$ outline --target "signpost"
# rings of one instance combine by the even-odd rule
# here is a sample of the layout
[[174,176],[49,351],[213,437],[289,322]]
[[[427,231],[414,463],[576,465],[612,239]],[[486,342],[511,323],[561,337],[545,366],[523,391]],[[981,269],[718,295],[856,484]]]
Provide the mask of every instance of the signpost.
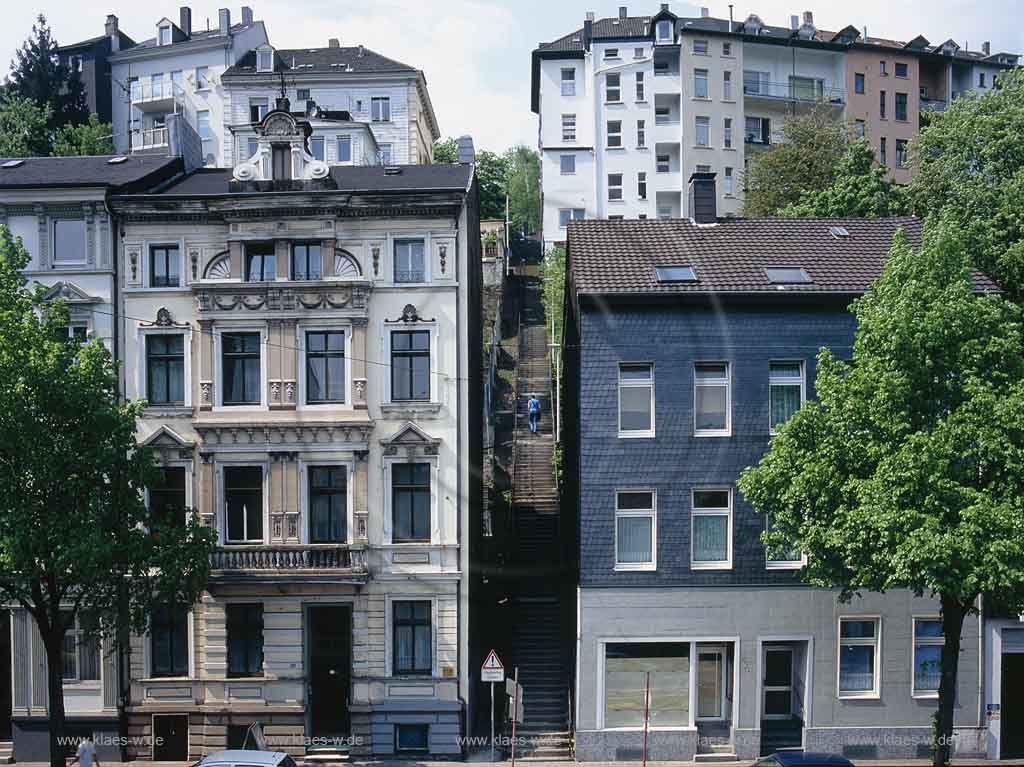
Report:
[[495,712],[495,683],[505,683],[505,674],[504,667],[492,648],[483,662],[481,670],[481,681],[489,683],[491,698],[491,710],[490,714],[491,726],[490,738],[491,752],[491,762],[495,761],[494,747],[495,741]]

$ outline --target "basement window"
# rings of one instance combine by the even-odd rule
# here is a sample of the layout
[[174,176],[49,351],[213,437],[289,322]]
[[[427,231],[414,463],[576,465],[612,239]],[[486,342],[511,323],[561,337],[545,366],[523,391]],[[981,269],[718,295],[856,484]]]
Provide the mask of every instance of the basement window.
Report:
[[683,282],[696,282],[697,278],[693,266],[657,266],[656,271],[658,282],[666,283]]
[[799,267],[783,266],[777,266],[775,267],[765,267],[765,272],[769,282],[777,284],[787,284],[810,283],[813,281],[805,270]]

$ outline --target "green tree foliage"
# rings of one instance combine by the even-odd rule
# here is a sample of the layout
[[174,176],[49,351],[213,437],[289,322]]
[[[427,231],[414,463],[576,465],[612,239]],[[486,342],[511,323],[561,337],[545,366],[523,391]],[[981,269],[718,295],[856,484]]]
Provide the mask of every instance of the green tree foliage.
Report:
[[437,164],[453,164],[458,162],[457,144],[455,139],[450,137],[446,139],[435,142],[433,149],[433,162]]
[[66,125],[58,129],[54,140],[52,154],[58,156],[91,155],[106,155],[114,153],[113,134],[112,125],[105,123],[101,123],[95,114],[90,114],[87,122],[76,125]]
[[510,217],[514,227],[526,235],[540,230],[541,207],[540,186],[540,158],[538,152],[520,144],[508,151],[508,179],[507,188],[509,199]]
[[970,92],[953,101],[944,112],[931,114],[928,126],[920,133],[913,147],[917,165],[910,191],[913,211],[921,217],[943,215],[955,222],[964,232],[975,266],[991,276],[1018,302],[1024,301],[1024,140],[1024,71],[1017,70],[999,77],[999,87],[979,96]]
[[506,196],[508,185],[509,163],[507,154],[500,154],[485,150],[477,150],[476,155],[476,170],[480,193],[480,218],[485,219],[504,219],[506,214]]
[[41,105],[48,105],[50,109],[47,126],[50,136],[63,125],[84,123],[88,118],[89,114],[85,96],[85,88],[78,73],[72,71],[61,62],[57,54],[58,43],[53,37],[45,17],[41,13],[32,28],[32,34],[15,53],[15,58],[11,63],[11,71],[7,79],[7,89],[14,94],[32,100]]
[[48,123],[49,115],[49,107],[40,105],[32,100],[0,91],[0,157],[24,157],[45,155],[49,153]]
[[831,184],[823,189],[805,191],[799,201],[788,205],[779,211],[779,215],[790,217],[841,217],[872,218],[901,215],[905,215],[909,209],[904,189],[887,178],[887,169],[875,163],[874,151],[865,140],[859,139],[849,144],[845,153],[838,163],[835,176]]
[[804,193],[829,187],[836,176],[839,164],[850,142],[850,133],[847,127],[830,108],[823,106],[802,114],[786,117],[780,134],[769,149],[760,152],[748,151],[748,166],[743,175],[744,193],[744,215],[754,217],[777,215],[787,205],[798,203]]
[[182,526],[150,514],[143,501],[143,488],[157,477],[151,451],[136,447],[136,420],[142,404],[119,402],[117,366],[99,339],[82,346],[67,338],[67,309],[60,303],[42,303],[40,290],[29,290],[21,273],[28,263],[28,254],[6,227],[0,226],[0,602],[17,604],[29,612],[40,632],[47,658],[51,766],[63,767],[64,761],[58,739],[64,736],[65,719],[62,674],[62,652],[65,634],[77,619],[90,633],[116,634],[123,648],[128,631],[144,631],[153,605],[191,605],[206,583],[213,535],[195,520]]
[[562,331],[564,323],[564,316],[566,252],[563,248],[556,246],[547,250],[541,264],[542,298],[547,319],[550,343],[560,344],[562,339]]
[[770,551],[797,549],[810,553],[801,575],[812,585],[840,589],[846,599],[860,591],[882,592],[899,588],[940,599],[944,637],[936,730],[935,765],[948,763],[962,623],[982,594],[1018,611],[1024,600],[1024,419],[1024,333],[1020,308],[998,295],[976,293],[970,275],[966,241],[955,222],[928,225],[923,246],[915,252],[899,233],[880,279],[851,307],[858,321],[852,363],[844,363],[825,350],[819,353],[816,384],[818,402],[809,402],[781,428],[757,467],[745,469],[738,485],[747,499],[771,520],[771,531],[763,536]]

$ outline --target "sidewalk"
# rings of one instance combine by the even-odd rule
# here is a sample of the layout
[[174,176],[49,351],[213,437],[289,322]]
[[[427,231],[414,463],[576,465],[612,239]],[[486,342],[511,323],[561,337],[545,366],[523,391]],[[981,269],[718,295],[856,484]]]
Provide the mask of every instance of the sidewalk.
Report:
[[[458,759],[444,760],[387,759],[383,760],[352,760],[347,763],[355,767],[452,767],[463,761]],[[923,759],[901,760],[855,760],[856,767],[930,767],[932,761]],[[1024,767],[1024,760],[953,759],[952,767]],[[156,762],[148,761],[126,762],[107,762],[100,762],[107,767],[192,767],[192,762]],[[497,767],[511,767],[511,761],[498,758],[491,764],[489,749],[469,754],[464,762],[478,765],[493,764]],[[524,767],[569,767],[572,763],[564,761],[547,762],[530,759],[522,762],[517,758],[516,762]],[[576,764],[586,767],[641,767],[641,761],[631,762],[581,762]],[[753,762],[740,760],[720,762],[699,762],[700,767],[749,767]],[[648,761],[649,767],[693,767],[694,763],[689,761]],[[48,762],[16,762],[17,767],[50,767]]]

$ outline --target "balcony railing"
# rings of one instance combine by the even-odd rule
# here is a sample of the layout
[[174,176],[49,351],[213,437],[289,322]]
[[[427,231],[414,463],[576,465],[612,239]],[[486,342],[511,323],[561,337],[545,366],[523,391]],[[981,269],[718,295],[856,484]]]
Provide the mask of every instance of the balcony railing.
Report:
[[222,546],[211,552],[211,567],[213,571],[227,573],[281,574],[298,573],[302,571],[348,571],[354,574],[363,574],[367,572],[363,550],[351,548],[344,544],[321,544],[281,545],[260,545]]
[[130,91],[132,104],[143,104],[148,102],[170,100],[182,100],[185,95],[184,89],[178,84],[172,81],[166,80],[153,82],[144,82],[136,81],[132,83]]
[[774,82],[762,80],[758,82],[744,81],[743,90],[745,97],[813,103],[843,104],[845,100],[845,89],[824,86],[821,82]]
[[921,97],[920,102],[920,106],[921,110],[944,111],[947,107],[947,102],[943,99],[930,99]]
[[131,147],[134,152],[143,149],[165,147],[168,145],[168,136],[166,127],[157,127],[146,129],[138,129],[132,130],[130,135],[131,141]]

